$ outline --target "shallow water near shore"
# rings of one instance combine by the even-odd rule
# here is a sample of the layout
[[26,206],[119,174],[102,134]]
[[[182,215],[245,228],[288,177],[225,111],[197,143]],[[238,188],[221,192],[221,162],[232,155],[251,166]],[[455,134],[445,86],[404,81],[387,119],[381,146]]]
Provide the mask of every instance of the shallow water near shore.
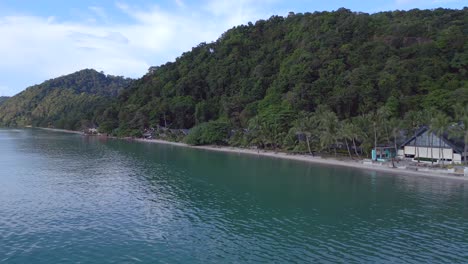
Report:
[[405,176],[397,176],[343,167],[331,167],[263,157],[214,152],[165,145],[130,142],[31,129],[21,130],[0,129],[0,263],[255,263],[260,262],[287,263],[339,262],[406,263],[460,263],[468,261],[468,182]]

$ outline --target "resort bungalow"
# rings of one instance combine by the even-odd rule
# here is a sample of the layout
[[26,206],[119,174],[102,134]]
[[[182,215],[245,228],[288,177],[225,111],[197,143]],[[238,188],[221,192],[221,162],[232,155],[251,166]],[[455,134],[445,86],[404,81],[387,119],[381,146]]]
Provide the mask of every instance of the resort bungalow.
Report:
[[463,160],[463,153],[464,145],[461,140],[451,139],[446,133],[440,137],[433,132],[429,131],[428,127],[423,127],[414,135],[401,145],[398,155],[403,158],[410,158],[416,161],[431,162],[442,163],[442,161],[449,163],[461,163]]
[[92,128],[87,128],[83,130],[83,133],[87,135],[95,135],[99,133],[98,130],[98,128],[96,127],[90,127]]
[[377,161],[385,162],[391,160],[391,159],[396,157],[395,147],[385,146],[379,146],[377,147],[372,149],[372,160]]

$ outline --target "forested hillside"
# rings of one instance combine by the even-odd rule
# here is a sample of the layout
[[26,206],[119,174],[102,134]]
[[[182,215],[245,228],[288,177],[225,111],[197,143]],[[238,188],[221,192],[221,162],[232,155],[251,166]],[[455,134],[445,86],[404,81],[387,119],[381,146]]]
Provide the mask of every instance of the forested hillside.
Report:
[[94,123],[100,126],[100,131],[121,136],[139,136],[150,128],[162,128],[159,134],[166,136],[168,129],[192,129],[186,141],[191,144],[226,144],[313,152],[341,148],[350,144],[356,145],[365,152],[378,143],[395,145],[402,127],[410,134],[424,124],[444,134],[452,126],[450,134],[468,139],[467,121],[468,107],[468,7],[461,10],[438,9],[384,12],[374,14],[358,13],[345,9],[329,12],[290,14],[286,17],[277,16],[229,29],[214,43],[201,43],[172,62],[151,69],[145,76],[133,82],[114,100],[108,100],[130,82],[121,78],[109,77],[90,70],[57,79],[29,88],[0,107],[0,122],[6,125],[54,126],[75,129],[82,124]]
[[6,96],[0,96],[0,105],[6,101],[6,100],[10,98]]
[[[360,136],[373,143],[372,128],[383,132],[383,125],[375,120],[401,120],[423,115],[426,121],[419,117],[417,123],[429,123],[433,115],[442,114],[448,117],[455,117],[456,111],[455,105],[464,106],[468,104],[468,22],[468,8],[461,10],[419,10],[387,12],[373,14],[357,13],[344,9],[333,12],[291,14],[286,18],[277,16],[233,28],[225,33],[214,43],[203,43],[183,54],[174,62],[153,68],[148,74],[136,81],[119,97],[119,101],[107,110],[105,130],[122,135],[135,134],[142,129],[158,125],[173,128],[189,128],[210,121],[217,131],[251,131],[238,136],[234,144],[255,144],[265,147],[285,147],[294,143],[293,131],[329,135],[338,129],[338,120],[348,121],[369,133]],[[317,148],[325,148],[338,141],[334,138],[316,140]],[[385,136],[382,132],[380,138],[390,138],[389,133]],[[321,122],[319,116],[329,119]],[[210,126],[203,124],[203,130]]]
[[30,125],[43,127],[52,126],[59,128],[74,129],[79,129],[83,126],[89,126],[95,124],[95,117],[107,107],[113,97],[115,97],[126,87],[131,83],[132,80],[103,74],[93,70],[86,69],[75,73],[47,81],[41,84],[30,87],[24,91],[10,99],[0,106],[0,124],[7,126],[26,126]]

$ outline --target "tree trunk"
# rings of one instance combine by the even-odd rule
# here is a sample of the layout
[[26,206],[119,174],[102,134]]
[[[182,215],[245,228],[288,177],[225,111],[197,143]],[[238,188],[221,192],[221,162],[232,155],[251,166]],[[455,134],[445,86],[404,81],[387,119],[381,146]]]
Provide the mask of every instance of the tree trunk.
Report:
[[311,150],[309,139],[309,138],[306,134],[306,140],[309,152],[313,157],[313,154]]
[[357,150],[357,148],[356,143],[354,137],[352,140],[353,142],[355,153],[356,154],[359,159],[360,157],[360,156]]
[[426,148],[426,155],[429,151],[429,144]]
[[464,150],[464,164],[467,165],[468,165],[467,157],[468,147],[468,143],[465,143]]
[[417,157],[417,162],[420,163],[419,156],[419,149],[417,145],[417,130],[415,133],[415,157]]
[[387,143],[390,144],[391,140],[390,139],[390,133],[388,131],[387,125],[384,121],[384,126],[387,139]]
[[396,157],[398,152],[397,145],[397,137],[395,132],[393,133],[394,141],[394,149],[395,153],[394,155],[396,156],[392,156],[392,167],[394,168],[396,167],[394,163]]
[[[442,142],[442,137],[440,134],[439,137],[439,158],[442,157],[441,159],[442,161],[442,167],[444,167],[444,159],[443,155]],[[440,155],[441,151],[442,153],[442,155]]]
[[431,152],[431,166],[433,166],[433,162],[434,164],[433,159],[433,133],[431,133],[431,138],[430,136],[431,144],[430,142]]
[[349,146],[347,139],[345,137],[345,142],[348,152],[350,158],[353,159],[352,156]]
[[445,149],[441,148],[442,154],[442,166],[445,167],[445,161],[444,154],[444,150]]
[[337,145],[338,145],[336,141],[335,142],[334,150],[335,156],[336,158],[337,156]]
[[[374,135],[374,150],[377,151],[377,133],[376,128],[376,124],[374,121],[373,125]],[[377,159],[377,154],[376,156],[376,161]]]
[[[468,149],[468,131],[466,131],[464,141],[465,141],[464,150],[464,164],[467,165],[468,165],[467,155]],[[465,127],[468,126],[468,124],[465,124]]]

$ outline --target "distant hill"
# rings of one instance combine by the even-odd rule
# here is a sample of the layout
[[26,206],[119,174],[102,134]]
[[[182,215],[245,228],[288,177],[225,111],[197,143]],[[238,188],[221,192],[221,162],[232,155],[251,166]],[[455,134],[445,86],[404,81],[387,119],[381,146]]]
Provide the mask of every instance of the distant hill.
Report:
[[94,122],[95,112],[106,107],[110,100],[115,97],[126,87],[131,83],[131,79],[107,75],[90,69],[85,69],[72,74],[49,80],[41,84],[30,87],[24,91],[13,97],[0,106],[0,125],[9,126],[25,126],[29,125],[42,127],[51,126],[68,129],[78,129],[83,126],[91,126]]
[[4,96],[0,96],[0,105],[6,101],[6,100],[10,98],[11,97]]

